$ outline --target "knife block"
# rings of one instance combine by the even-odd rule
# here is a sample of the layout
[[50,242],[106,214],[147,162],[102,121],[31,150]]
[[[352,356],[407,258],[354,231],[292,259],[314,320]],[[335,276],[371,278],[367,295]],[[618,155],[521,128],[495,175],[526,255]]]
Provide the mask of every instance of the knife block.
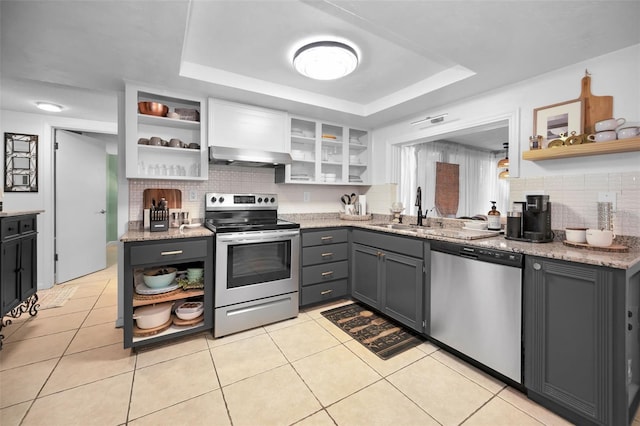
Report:
[[150,213],[150,231],[152,232],[167,231],[169,228],[169,210],[150,210],[149,215]]

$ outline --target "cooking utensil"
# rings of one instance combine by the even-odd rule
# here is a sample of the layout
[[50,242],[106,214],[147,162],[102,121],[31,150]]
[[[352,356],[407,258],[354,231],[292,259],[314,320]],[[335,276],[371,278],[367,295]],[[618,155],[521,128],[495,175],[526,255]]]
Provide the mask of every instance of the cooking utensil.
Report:
[[355,327],[349,330],[350,333],[354,333],[354,334],[365,329],[370,326],[378,326],[383,324],[387,321],[383,318],[377,318],[373,320],[368,324],[364,325]]
[[173,302],[164,302],[166,303],[161,303],[137,308],[134,312],[133,317],[136,321],[137,327],[141,329],[150,329],[161,326],[169,321],[173,304]]
[[347,205],[351,204],[350,199],[350,198],[347,194],[343,194],[345,195],[341,196],[341,202],[344,204],[342,205]]
[[372,343],[381,338],[389,335],[401,330],[401,328],[397,327],[396,327],[383,331],[376,336],[372,337],[373,338],[365,339],[362,344],[367,344]]
[[138,102],[139,111],[141,114],[158,116],[163,117],[167,115],[169,109],[166,105],[156,102],[145,101],[141,102]]
[[365,310],[363,311],[362,311],[357,315],[350,317],[341,319],[336,322],[340,324],[348,322],[359,317],[369,317],[373,316],[373,312]]
[[201,302],[197,302],[190,301],[183,303],[176,308],[175,313],[177,317],[183,320],[189,320],[194,319],[198,317],[203,314],[204,308],[204,304]]

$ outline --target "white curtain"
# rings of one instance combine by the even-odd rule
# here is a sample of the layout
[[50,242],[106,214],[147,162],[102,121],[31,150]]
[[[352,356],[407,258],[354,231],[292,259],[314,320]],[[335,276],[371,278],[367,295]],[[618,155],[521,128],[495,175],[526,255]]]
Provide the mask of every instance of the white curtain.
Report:
[[[435,141],[403,147],[401,158],[401,175],[400,188],[401,200],[405,206],[405,213],[413,215],[417,214],[417,209],[414,205],[416,200],[416,189],[419,185],[422,190],[423,213],[435,207],[435,184],[436,162],[459,164],[460,196],[458,212],[457,216],[471,216],[479,214],[485,215],[491,208],[491,201],[496,201],[497,208],[504,215],[509,208],[508,203],[509,188],[508,180],[498,179],[497,161],[505,154],[494,153],[444,141]],[[432,216],[436,214],[434,210],[428,214]]]

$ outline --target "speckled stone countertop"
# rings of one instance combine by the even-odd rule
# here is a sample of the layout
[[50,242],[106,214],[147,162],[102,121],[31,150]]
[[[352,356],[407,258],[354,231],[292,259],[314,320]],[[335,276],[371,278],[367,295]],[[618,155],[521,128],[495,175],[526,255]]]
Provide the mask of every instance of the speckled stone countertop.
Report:
[[[576,248],[565,246],[560,240],[548,243],[533,243],[508,240],[501,236],[472,240],[463,240],[434,235],[421,235],[410,231],[380,228],[372,224],[389,222],[385,215],[368,221],[356,221],[342,220],[337,217],[326,217],[308,218],[287,215],[287,219],[296,221],[301,224],[301,229],[307,229],[337,227],[349,227],[360,228],[431,240],[439,240],[453,242],[470,246],[491,248],[537,256],[621,269],[629,269],[640,264],[640,247],[631,247],[627,253],[614,253]],[[416,223],[414,222],[404,221],[407,223]]]
[[44,210],[29,210],[25,211],[4,211],[0,212],[0,217],[10,217],[26,215],[35,214],[39,214],[44,212]]
[[125,242],[154,241],[159,240],[204,237],[212,236],[214,233],[205,227],[201,226],[194,228],[184,228],[182,231],[178,228],[171,228],[167,231],[151,232],[147,230],[130,230],[128,231],[120,237],[120,241]]

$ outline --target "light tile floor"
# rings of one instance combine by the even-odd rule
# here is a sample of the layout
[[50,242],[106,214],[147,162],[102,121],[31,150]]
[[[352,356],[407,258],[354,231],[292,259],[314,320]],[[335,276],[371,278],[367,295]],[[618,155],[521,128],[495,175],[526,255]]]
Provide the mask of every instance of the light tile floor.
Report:
[[81,287],[63,307],[42,311],[34,318],[23,317],[4,329],[5,342],[0,354],[0,421],[1,425],[199,425],[452,425],[560,425],[569,423],[531,401],[521,393],[428,343],[423,344],[385,361],[379,359],[319,314],[326,306],[304,311],[295,319],[216,339],[208,332],[168,344],[135,352],[123,349],[121,330],[115,328],[117,267],[111,264],[107,269],[66,284]]

